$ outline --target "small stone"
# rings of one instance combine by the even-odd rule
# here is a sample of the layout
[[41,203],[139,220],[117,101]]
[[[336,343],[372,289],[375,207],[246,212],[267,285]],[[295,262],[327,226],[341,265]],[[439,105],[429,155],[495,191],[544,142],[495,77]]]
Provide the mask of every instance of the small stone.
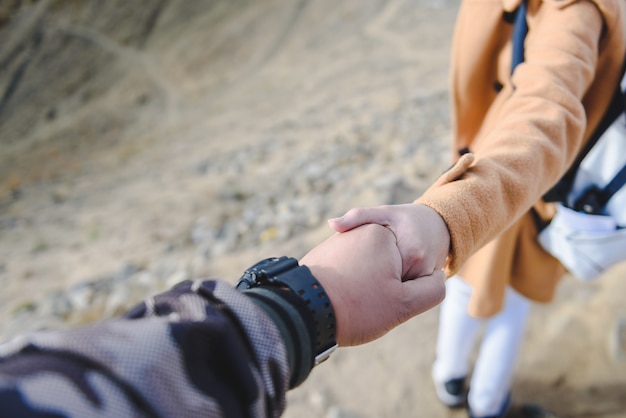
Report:
[[180,270],[178,271],[177,271],[167,278],[166,283],[166,287],[167,289],[171,288],[180,283],[190,278],[188,271],[184,270]]
[[198,245],[204,244],[210,242],[213,238],[214,233],[207,218],[205,217],[201,217],[196,220],[194,224],[190,233],[190,239],[193,244]]
[[52,196],[51,197],[53,202],[57,204],[60,204],[64,202],[68,199],[69,195],[69,191],[65,188],[64,187],[60,187],[58,188],[52,192]]
[[259,240],[262,244],[263,243],[276,239],[279,233],[278,229],[277,228],[272,226],[262,231],[259,236]]
[[309,405],[313,408],[317,410],[322,410],[326,407],[327,401],[326,397],[322,393],[318,391],[314,391],[309,394],[308,401]]
[[17,317],[22,315],[31,314],[37,311],[37,305],[35,302],[31,301],[27,301],[19,305],[15,308],[13,309],[12,313],[13,317]]
[[122,313],[129,303],[129,293],[124,286],[117,286],[106,299],[103,316],[106,318],[109,318]]
[[87,309],[91,303],[93,299],[94,294],[93,289],[91,285],[87,283],[80,283],[69,290],[67,294],[67,300],[72,310],[77,311],[83,311]]

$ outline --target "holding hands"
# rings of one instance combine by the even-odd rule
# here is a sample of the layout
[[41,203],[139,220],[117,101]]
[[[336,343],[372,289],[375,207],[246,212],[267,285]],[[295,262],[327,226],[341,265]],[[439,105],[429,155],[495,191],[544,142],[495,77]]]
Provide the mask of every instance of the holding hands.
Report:
[[402,280],[409,280],[430,275],[443,268],[449,252],[450,238],[446,224],[438,213],[427,206],[416,204],[404,204],[402,205],[390,205],[367,208],[356,208],[349,211],[342,217],[329,220],[330,225],[336,232],[344,232],[365,224],[378,224],[386,227],[395,234],[402,264]]
[[[431,252],[434,245],[423,246],[443,228],[447,239],[447,230],[438,214],[425,206],[421,206],[415,211],[408,207],[394,207],[400,210],[388,210],[384,207],[368,209],[354,209],[339,220],[330,221],[332,226],[344,233],[335,234],[306,254],[300,261],[300,265],[307,265],[322,285],[331,301],[335,312],[337,331],[337,341],[341,347],[367,343],[378,338],[407,320],[439,304],[445,296],[445,277],[441,268],[447,254],[447,241],[437,236],[438,241],[446,241],[445,250],[437,253]],[[413,215],[426,223],[421,227],[410,219]],[[417,234],[417,230],[425,230],[424,234]]]

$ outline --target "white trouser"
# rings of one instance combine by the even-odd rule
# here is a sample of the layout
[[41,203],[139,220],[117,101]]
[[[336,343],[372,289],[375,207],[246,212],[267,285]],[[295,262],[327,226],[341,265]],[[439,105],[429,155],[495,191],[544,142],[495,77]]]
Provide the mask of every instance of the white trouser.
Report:
[[530,301],[511,288],[507,286],[503,310],[496,315],[485,320],[469,317],[468,307],[472,289],[460,276],[455,276],[446,281],[447,293],[440,309],[439,333],[435,361],[433,368],[433,378],[439,382],[443,382],[468,375],[470,370],[470,357],[481,323],[486,326],[472,376],[468,398],[469,405],[476,416],[496,415],[501,409],[509,393],[516,361],[523,337],[527,317],[530,307]]

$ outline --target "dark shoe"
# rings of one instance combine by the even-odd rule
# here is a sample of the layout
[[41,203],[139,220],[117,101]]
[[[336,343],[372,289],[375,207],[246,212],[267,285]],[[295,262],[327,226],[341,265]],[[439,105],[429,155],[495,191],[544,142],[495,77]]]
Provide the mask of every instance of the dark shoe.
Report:
[[559,418],[555,414],[538,405],[525,404],[520,409],[520,418]]
[[503,418],[507,416],[511,407],[511,396],[509,392],[499,412],[494,415],[486,416],[479,416],[474,414],[469,404],[467,408],[468,412],[470,418]]
[[465,405],[466,397],[465,376],[460,378],[452,379],[442,383],[434,381],[436,392],[439,399],[443,404],[450,408],[457,408]]

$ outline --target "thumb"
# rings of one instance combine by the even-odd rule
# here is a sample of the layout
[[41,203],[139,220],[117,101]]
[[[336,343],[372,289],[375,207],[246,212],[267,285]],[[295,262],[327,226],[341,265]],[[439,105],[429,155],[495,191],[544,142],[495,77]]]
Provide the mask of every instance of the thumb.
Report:
[[389,220],[379,208],[352,208],[347,213],[340,217],[331,219],[328,220],[329,226],[337,232],[345,232],[365,224],[378,224],[384,226],[389,226]]
[[403,282],[404,294],[407,311],[407,320],[428,310],[436,306],[444,300],[446,294],[445,279],[445,273],[441,270],[437,270],[430,275],[421,277]]

